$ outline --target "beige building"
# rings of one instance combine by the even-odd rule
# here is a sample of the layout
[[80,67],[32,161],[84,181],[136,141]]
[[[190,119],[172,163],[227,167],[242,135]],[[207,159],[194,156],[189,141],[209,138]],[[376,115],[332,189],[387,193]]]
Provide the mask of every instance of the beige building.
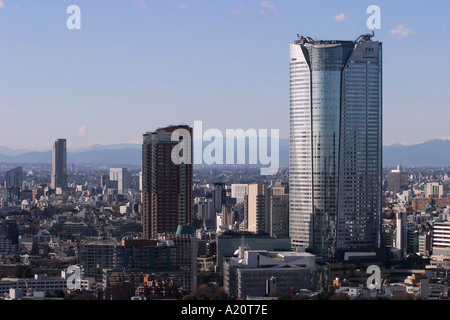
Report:
[[275,187],[271,188],[261,183],[256,184],[249,184],[248,193],[245,199],[245,219],[247,230],[254,233],[263,233],[268,234],[272,237],[289,237],[289,195],[285,193],[285,187]]
[[270,200],[268,187],[261,183],[256,184],[250,184],[248,188],[248,193],[246,197],[245,204],[245,217],[247,229],[248,231],[256,233],[269,233],[269,200]]

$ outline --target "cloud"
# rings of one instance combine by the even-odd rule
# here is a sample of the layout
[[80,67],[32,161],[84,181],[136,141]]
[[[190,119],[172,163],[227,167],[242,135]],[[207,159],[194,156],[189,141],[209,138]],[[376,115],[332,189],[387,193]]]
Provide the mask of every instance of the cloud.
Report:
[[275,5],[270,1],[262,1],[261,4],[260,10],[259,12],[261,17],[267,17],[273,14],[274,15],[278,15],[278,13],[275,9]]
[[186,4],[181,3],[177,3],[176,6],[181,9],[186,9],[187,5],[186,7]]
[[389,30],[389,33],[398,38],[401,39],[412,37],[416,32],[413,30],[406,27],[401,24],[399,25],[393,29]]
[[148,8],[148,4],[143,0],[135,0],[133,1],[134,5],[135,5],[141,8],[145,8],[144,9]]
[[245,13],[246,12],[246,8],[242,3],[239,8],[231,10],[232,13],[236,15],[240,15]]
[[86,126],[81,126],[81,127],[77,129],[77,134],[80,135],[84,136],[87,135],[86,128]]
[[338,22],[346,22],[350,20],[350,18],[346,15],[343,13],[339,13],[341,14],[336,15],[333,19]]
[[2,0],[0,0],[0,8],[3,8],[4,6],[4,4]]

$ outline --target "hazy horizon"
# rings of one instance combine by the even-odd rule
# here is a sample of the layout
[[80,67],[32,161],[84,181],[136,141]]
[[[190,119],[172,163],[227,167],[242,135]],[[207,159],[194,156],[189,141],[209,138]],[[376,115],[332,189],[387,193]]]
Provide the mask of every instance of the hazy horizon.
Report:
[[80,0],[75,4],[81,8],[81,30],[69,30],[65,24],[70,15],[66,11],[73,1],[50,0],[44,3],[26,0],[0,0],[0,105],[3,122],[0,131],[0,145],[13,149],[48,150],[57,138],[67,138],[69,149],[86,148],[95,144],[140,143],[143,133],[171,124],[204,122],[204,129],[216,128],[224,132],[226,128],[280,129],[280,138],[289,138],[289,44],[296,40],[298,34],[320,39],[354,40],[360,35],[372,32],[366,26],[368,5],[377,4],[381,11],[381,29],[375,31],[375,40],[383,42],[383,145],[416,144],[435,139],[449,139],[450,93],[447,77],[450,67],[446,62],[450,44],[447,40],[450,29],[447,13],[450,8],[449,2],[430,3],[399,1],[351,1],[339,2],[328,0],[308,3],[308,11],[315,14],[301,14],[305,5],[298,1],[280,1],[230,2],[203,0],[188,2],[183,0],[158,2],[151,0],[92,1]]

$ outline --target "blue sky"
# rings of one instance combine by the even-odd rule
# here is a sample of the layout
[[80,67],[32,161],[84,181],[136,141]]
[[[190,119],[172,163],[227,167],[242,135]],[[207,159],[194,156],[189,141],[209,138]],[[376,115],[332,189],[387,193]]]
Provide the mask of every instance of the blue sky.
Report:
[[[448,77],[450,73],[449,53],[450,5],[449,1],[366,1],[362,0],[328,1],[274,0],[270,1],[198,0],[0,0],[0,145],[13,148],[48,149],[57,138],[67,138],[69,149],[85,147],[97,143],[106,144],[132,142],[140,143],[143,133],[171,124],[202,122],[204,129],[215,128],[223,131],[227,128],[280,129],[280,137],[287,138],[289,133],[289,76],[288,55],[289,43],[296,39],[297,34],[308,35],[316,39],[354,40],[361,34],[372,32],[366,26],[368,5],[376,4],[381,8],[381,29],[375,31],[375,39],[383,42],[384,144],[403,143],[417,143],[437,138],[450,138],[450,91]],[[73,3],[81,8],[81,30],[70,30],[65,26],[69,15],[65,10]]]

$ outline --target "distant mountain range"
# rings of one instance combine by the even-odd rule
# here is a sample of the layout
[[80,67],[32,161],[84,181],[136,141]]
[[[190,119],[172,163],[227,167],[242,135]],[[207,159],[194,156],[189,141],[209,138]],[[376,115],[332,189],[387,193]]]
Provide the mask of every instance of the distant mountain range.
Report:
[[[383,147],[383,165],[426,165],[433,166],[450,165],[450,140],[437,139],[414,145],[405,145],[397,144]],[[88,148],[69,150],[67,155],[68,159],[68,163],[81,164],[116,165],[130,165],[137,166],[141,164],[141,144],[124,143],[126,144],[104,145],[95,145]],[[43,152],[18,149],[12,149],[0,146],[0,163],[13,163],[17,164],[26,163],[52,163],[52,151],[43,151]],[[280,164],[285,165],[289,163],[289,139],[280,139],[279,148],[279,154]],[[205,146],[211,142],[204,142]]]
[[435,139],[420,144],[408,145],[395,144],[390,146],[383,146],[383,165],[424,165],[435,166],[450,165],[450,140],[439,139]]
[[[135,146],[131,143],[128,147],[124,145],[122,148],[109,148],[105,146],[105,148],[100,147],[91,149],[86,151],[67,152],[67,160],[68,164],[74,163],[75,164],[87,164],[110,165],[141,165],[141,146],[139,145]],[[52,151],[45,151],[41,152],[37,151],[29,151],[15,155],[0,154],[0,163],[15,163],[19,164],[24,163],[52,163]]]

